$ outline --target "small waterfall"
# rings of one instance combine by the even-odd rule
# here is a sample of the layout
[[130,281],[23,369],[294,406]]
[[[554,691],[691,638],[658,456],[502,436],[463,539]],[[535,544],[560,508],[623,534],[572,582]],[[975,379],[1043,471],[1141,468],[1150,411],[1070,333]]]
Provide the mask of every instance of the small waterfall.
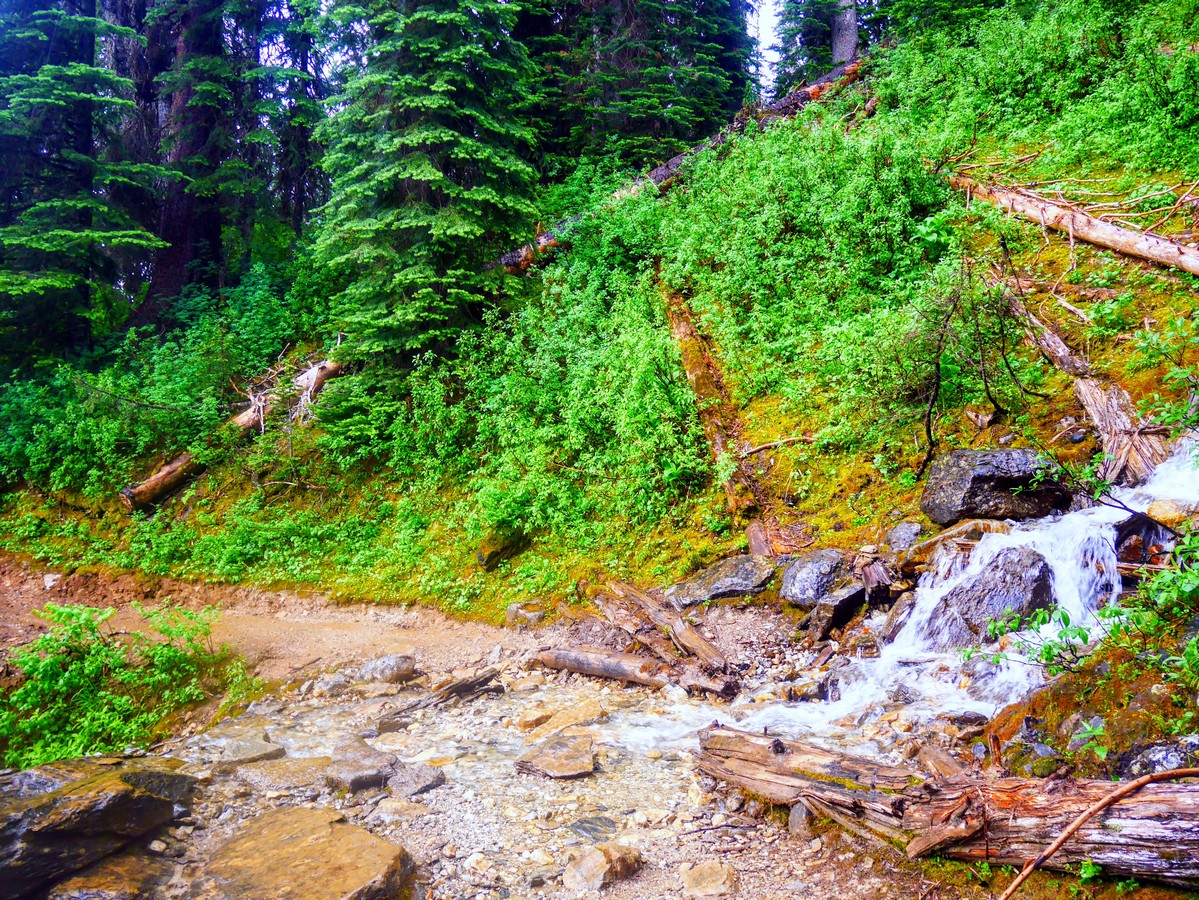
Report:
[[[934,620],[939,601],[955,588],[972,583],[1004,549],[1027,548],[1043,556],[1051,570],[1053,600],[1073,624],[1096,629],[1102,626],[1096,612],[1118,594],[1120,587],[1116,553],[1117,525],[1161,498],[1199,504],[1199,474],[1195,467],[1194,442],[1183,442],[1142,488],[1114,490],[1109,504],[1016,525],[1009,532],[985,534],[969,556],[944,546],[916,587],[916,600],[906,625],[875,659],[853,659],[836,672],[840,698],[821,702],[755,704],[739,700],[731,710],[738,726],[755,732],[765,728],[780,735],[885,756],[892,746],[866,735],[862,727],[879,718],[891,698],[902,698],[905,718],[915,726],[943,716],[978,712],[988,717],[1043,682],[1041,670],[1009,652],[1011,659],[993,666],[985,658],[964,663],[961,652],[935,650],[939,623]],[[672,742],[685,742],[694,731],[715,719],[729,720],[729,709],[693,701],[673,705],[665,715],[615,721],[609,728],[615,742],[646,749]],[[1054,623],[1043,627],[1041,637],[1053,637],[1058,627]],[[995,647],[983,649],[982,656],[995,654]]]

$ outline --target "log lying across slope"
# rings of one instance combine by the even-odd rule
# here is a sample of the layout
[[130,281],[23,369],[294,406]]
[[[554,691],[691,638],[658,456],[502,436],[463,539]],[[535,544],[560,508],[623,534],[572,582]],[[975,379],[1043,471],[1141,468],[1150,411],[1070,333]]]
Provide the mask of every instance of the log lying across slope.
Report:
[[548,649],[539,653],[539,661],[546,668],[637,684],[658,689],[675,683],[692,693],[704,692],[727,698],[734,697],[739,687],[735,679],[725,676],[710,676],[703,673],[697,665],[680,661],[673,665],[651,657],[591,647],[581,647]]
[[[1082,813],[1121,785],[1106,780],[986,778],[964,774],[936,777],[790,741],[714,725],[701,733],[700,770],[781,805],[801,804],[857,833],[900,844],[913,857],[934,854],[955,859],[1021,866],[1035,857]],[[1086,822],[1043,867],[1063,869],[1089,859],[1110,876],[1150,879],[1186,887],[1199,887],[1199,782],[1149,784]]]
[[[206,469],[191,453],[184,453],[163,465],[160,469],[143,481],[120,490],[120,501],[127,511],[148,507],[169,494]],[[292,381],[291,399],[299,409],[305,409],[327,381],[342,373],[342,364],[325,359],[304,371]],[[276,389],[251,397],[250,407],[228,421],[227,426],[233,429],[241,440],[247,437],[255,428],[260,427],[269,413],[282,398]]]
[[1128,255],[1199,275],[1199,249],[1194,249],[1158,236],[1125,228],[1099,220],[1079,210],[1053,202],[1027,191],[982,184],[964,176],[955,175],[948,178],[952,187],[966,192],[974,199],[982,200],[1005,209],[1015,215],[1089,243]]

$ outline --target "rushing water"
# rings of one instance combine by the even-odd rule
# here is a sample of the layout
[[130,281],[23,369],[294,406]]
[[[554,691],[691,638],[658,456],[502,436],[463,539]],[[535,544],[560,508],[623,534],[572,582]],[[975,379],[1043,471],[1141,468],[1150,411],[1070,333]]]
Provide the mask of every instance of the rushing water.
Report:
[[[1116,489],[1112,503],[1017,525],[1009,532],[984,535],[968,558],[944,547],[917,586],[915,604],[905,626],[876,658],[853,660],[836,673],[841,697],[831,701],[754,703],[751,697],[726,708],[698,701],[679,702],[661,716],[633,715],[615,719],[606,729],[608,741],[638,749],[672,745],[693,746],[695,731],[717,719],[754,732],[767,727],[773,734],[854,749],[868,755],[886,755],[901,735],[889,728],[868,727],[887,711],[889,693],[906,701],[902,717],[915,731],[940,716],[980,713],[988,716],[1041,683],[1041,670],[1009,652],[1012,659],[994,666],[980,659],[966,665],[960,651],[935,651],[939,623],[933,618],[939,600],[956,587],[974,581],[999,552],[1020,546],[1037,552],[1050,564],[1055,601],[1073,623],[1093,628],[1100,624],[1096,612],[1120,590],[1115,546],[1117,525],[1159,498],[1199,503],[1199,472],[1195,471],[1194,444],[1182,444],[1140,489]],[[1055,624],[1042,628],[1042,637],[1053,637]]]

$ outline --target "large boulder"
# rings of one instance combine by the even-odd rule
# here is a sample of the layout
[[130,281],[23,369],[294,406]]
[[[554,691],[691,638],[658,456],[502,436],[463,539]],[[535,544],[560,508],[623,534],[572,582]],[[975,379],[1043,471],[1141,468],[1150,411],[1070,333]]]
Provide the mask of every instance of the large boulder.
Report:
[[1016,547],[1001,550],[975,578],[952,589],[938,602],[929,619],[921,628],[921,636],[939,650],[950,650],[978,644],[987,640],[989,623],[1003,617],[1008,609],[1024,616],[1053,605],[1052,569],[1043,556],[1028,548]]
[[920,503],[921,508],[932,521],[943,526],[969,518],[1021,520],[1042,517],[1068,508],[1072,496],[1065,487],[1046,475],[1047,463],[1032,449],[982,451],[958,450],[942,456],[933,464]]
[[802,609],[811,610],[830,593],[839,579],[843,577],[847,568],[846,558],[838,551],[830,549],[808,551],[795,557],[787,566],[784,572],[779,594],[783,600]]
[[44,887],[116,851],[138,837],[174,819],[177,809],[189,805],[195,780],[177,770],[181,763],[150,760],[115,762],[107,771],[67,783],[50,790],[20,799],[0,800],[0,900],[21,897]]
[[724,559],[698,573],[687,581],[667,588],[663,592],[667,601],[678,610],[711,600],[756,594],[764,590],[774,577],[775,565],[769,557],[743,554]]
[[246,898],[287,898],[291,900],[383,900],[401,896],[412,873],[412,861],[403,848],[346,822],[341,813],[330,809],[278,808],[244,823],[230,841],[216,852],[205,868],[203,877],[190,894],[189,900],[242,900]]

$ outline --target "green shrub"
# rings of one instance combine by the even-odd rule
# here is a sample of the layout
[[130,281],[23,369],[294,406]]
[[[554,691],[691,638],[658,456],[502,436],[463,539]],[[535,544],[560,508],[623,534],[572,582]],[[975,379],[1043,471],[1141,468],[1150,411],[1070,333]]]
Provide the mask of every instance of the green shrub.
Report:
[[165,715],[201,701],[226,678],[245,684],[245,674],[226,649],[214,650],[207,639],[217,612],[210,608],[197,612],[171,607],[155,610],[138,607],[147,629],[122,635],[106,627],[115,610],[47,604],[40,615],[52,625],[51,630],[14,652],[12,659],[25,678],[21,685],[0,699],[0,750],[7,765],[23,768],[59,759],[97,752],[111,752],[150,741]]

